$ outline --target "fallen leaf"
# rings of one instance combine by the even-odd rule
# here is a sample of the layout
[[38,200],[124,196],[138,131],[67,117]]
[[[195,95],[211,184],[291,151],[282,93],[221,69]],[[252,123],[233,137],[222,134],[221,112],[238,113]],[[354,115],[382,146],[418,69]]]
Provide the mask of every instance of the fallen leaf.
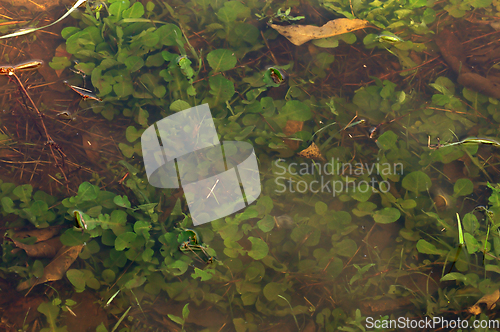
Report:
[[69,247],[64,245],[57,253],[53,260],[46,266],[45,265],[43,276],[39,278],[32,277],[32,278],[19,284],[16,290],[21,291],[36,285],[47,282],[52,281],[60,280],[64,276],[66,272],[76,259],[81,251],[84,245],[83,244],[76,246]]
[[500,292],[497,288],[493,293],[485,295],[472,306],[467,309],[469,313],[474,314],[472,315],[477,315],[481,314],[482,311],[480,305],[482,304],[486,304],[487,311],[492,309],[496,306],[496,302],[500,299]]
[[[11,239],[16,246],[21,249],[25,250],[26,254],[30,257],[39,258],[43,257],[48,258],[54,257],[62,246],[59,237],[58,237],[47,240],[30,245],[26,244],[20,242],[15,239]],[[18,248],[14,250],[19,250]]]
[[28,256],[38,258],[44,257],[51,258],[55,256],[57,252],[62,246],[59,237],[54,238],[52,237],[60,233],[60,227],[49,227],[42,229],[36,229],[25,231],[14,232],[11,230],[7,231],[5,236],[11,239],[18,249],[11,250],[13,254],[22,249],[25,250]]
[[26,231],[12,232],[8,232],[6,236],[12,239],[16,238],[17,239],[22,239],[30,237],[36,238],[36,242],[44,241],[49,239],[60,233],[61,227],[56,226],[54,227],[49,227],[41,229],[34,229]]
[[291,42],[296,45],[299,46],[311,40],[325,38],[334,36],[365,28],[369,26],[369,22],[365,20],[355,19],[340,18],[338,19],[332,20],[320,27],[308,25],[295,25],[283,26],[272,24],[270,26],[284,36]]
[[308,159],[318,160],[322,161],[326,161],[326,160],[322,155],[319,149],[315,143],[313,142],[309,147],[301,151],[297,154],[298,156],[307,158]]
[[[283,132],[285,135],[290,136],[302,130],[304,122],[302,121],[288,120]],[[296,150],[299,146],[299,141],[287,139],[285,139],[287,138],[283,139],[284,143],[288,145],[292,150]]]

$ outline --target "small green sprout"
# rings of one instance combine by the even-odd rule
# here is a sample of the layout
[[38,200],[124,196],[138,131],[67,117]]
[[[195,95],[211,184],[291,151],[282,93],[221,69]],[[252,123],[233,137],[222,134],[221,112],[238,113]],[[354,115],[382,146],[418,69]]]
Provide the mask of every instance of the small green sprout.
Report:
[[273,19],[275,19],[281,22],[288,22],[301,20],[305,18],[304,16],[299,16],[295,17],[290,15],[291,9],[292,8],[288,8],[285,12],[282,12],[279,8],[276,13],[270,16],[263,14],[256,14],[258,13],[254,14],[261,20],[268,18],[268,23],[271,24],[273,23]]
[[174,315],[172,314],[168,314],[168,317],[173,321],[178,324],[182,326],[182,331],[185,331],[184,327],[186,322],[186,320],[188,317],[190,312],[188,308],[189,303],[188,303],[183,307],[182,314],[183,318]]
[[460,217],[458,213],[456,213],[457,219],[458,228],[459,238],[459,242],[460,246],[463,246],[465,242],[464,239],[462,227]]

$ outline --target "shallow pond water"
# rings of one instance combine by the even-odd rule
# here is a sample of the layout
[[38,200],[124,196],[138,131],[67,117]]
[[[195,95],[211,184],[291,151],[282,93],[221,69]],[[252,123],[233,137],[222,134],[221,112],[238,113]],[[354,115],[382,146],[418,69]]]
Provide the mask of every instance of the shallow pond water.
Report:
[[[398,2],[210,0],[172,1],[119,1],[64,3],[44,12],[37,9],[49,4],[3,3],[0,9],[0,35],[19,32],[19,36],[1,39],[0,96],[0,203],[2,238],[0,329],[7,331],[330,331],[409,330],[492,331],[500,328],[495,304],[500,297],[500,200],[499,171],[500,57],[498,1],[437,2],[409,1]],[[49,25],[70,11],[71,15],[49,28],[23,34],[20,29]]]

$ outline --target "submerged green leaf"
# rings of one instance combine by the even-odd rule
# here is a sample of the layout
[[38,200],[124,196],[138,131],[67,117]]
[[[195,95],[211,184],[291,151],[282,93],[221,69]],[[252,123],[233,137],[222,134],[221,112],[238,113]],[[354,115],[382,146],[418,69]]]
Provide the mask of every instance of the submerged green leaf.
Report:
[[126,137],[128,142],[132,143],[142,136],[141,135],[145,131],[143,130],[139,130],[139,131],[133,126],[128,126],[126,130]]
[[456,281],[465,282],[467,279],[468,278],[464,275],[460,273],[456,272],[452,272],[443,276],[440,280],[441,282],[446,281]]
[[115,249],[118,251],[122,251],[127,248],[129,248],[131,243],[136,239],[137,235],[136,233],[132,232],[126,232],[119,235],[118,236],[115,241]]
[[416,193],[430,189],[432,182],[428,175],[421,171],[416,171],[408,174],[403,178],[402,185],[406,190],[411,191]]
[[113,85],[113,90],[118,97],[123,98],[128,96],[131,95],[134,91],[133,87],[132,82],[128,81],[122,81]]
[[328,210],[328,206],[323,202],[320,201],[315,203],[315,212],[319,215],[324,215]]
[[220,72],[228,70],[234,68],[237,62],[236,58],[231,50],[223,49],[217,49],[207,54],[207,59],[209,64],[215,72]]
[[249,237],[248,240],[252,243],[252,247],[250,251],[249,250],[248,255],[256,260],[258,260],[262,259],[267,256],[268,252],[269,252],[269,248],[266,242],[265,243],[262,239],[253,237]]
[[130,7],[130,1],[128,0],[122,0],[120,1],[116,1],[111,4],[108,9],[110,15],[118,17],[120,17],[123,11]]
[[257,222],[257,227],[258,225],[259,229],[266,233],[271,231],[274,227],[275,225],[275,221],[273,217],[269,215],[266,215],[265,217]]
[[160,26],[155,32],[159,37],[161,43],[166,46],[175,46],[182,35],[182,33],[178,26],[171,23],[167,23],[167,24]]
[[127,196],[120,196],[118,195],[113,198],[113,202],[117,205],[121,207],[130,208],[131,208],[131,204]]
[[54,332],[59,330],[56,325],[56,321],[60,310],[59,306],[54,305],[50,303],[44,302],[39,305],[37,309],[39,312],[45,315],[48,323],[50,327],[50,331],[54,331]]
[[382,224],[386,224],[395,222],[399,219],[401,215],[399,210],[395,208],[392,208],[388,207],[390,208],[385,208],[381,210],[376,211],[373,215],[375,222]]
[[215,106],[219,104],[223,103],[228,100],[235,94],[234,83],[220,75],[209,78],[210,94],[214,97],[211,101],[210,106]]
[[19,198],[22,202],[27,203],[31,200],[32,193],[33,189],[31,185],[29,184],[24,184],[26,185],[21,185],[16,187],[13,191],[13,194]]
[[177,112],[182,111],[191,107],[189,103],[188,103],[183,100],[175,100],[170,106],[170,110]]
[[447,254],[449,252],[445,250],[437,249],[434,245],[423,239],[421,239],[417,242],[416,246],[417,250],[421,253],[426,254],[430,254],[443,256]]
[[454,196],[466,196],[472,194],[474,185],[473,184],[471,180],[466,178],[461,178],[463,179],[459,179],[455,182],[454,189]]
[[200,281],[206,281],[212,279],[213,275],[214,274],[209,273],[206,271],[195,268],[194,271],[195,271],[191,276],[196,279],[196,278],[200,277]]
[[144,12],[144,7],[141,2],[135,2],[131,7],[127,9],[122,12],[122,17],[125,18],[139,18],[143,16],[145,11]]
[[78,293],[85,289],[85,285],[86,283],[84,274],[81,270],[73,269],[69,269],[66,273],[66,275],[70,281],[75,287]]
[[57,70],[61,70],[71,66],[71,62],[69,61],[67,57],[53,57],[52,61],[48,63],[50,64],[49,65],[52,69]]
[[99,187],[95,186],[88,182],[84,182],[79,186],[77,198],[82,201],[87,201],[94,200],[97,198],[99,191]]
[[268,301],[273,301],[277,299],[278,299],[278,295],[282,293],[286,289],[286,285],[285,285],[281,283],[274,282],[270,282],[264,287],[263,291],[264,295]]
[[131,73],[136,71],[140,69],[144,66],[144,61],[141,57],[133,55],[133,56],[128,57],[125,61],[125,64],[127,68]]

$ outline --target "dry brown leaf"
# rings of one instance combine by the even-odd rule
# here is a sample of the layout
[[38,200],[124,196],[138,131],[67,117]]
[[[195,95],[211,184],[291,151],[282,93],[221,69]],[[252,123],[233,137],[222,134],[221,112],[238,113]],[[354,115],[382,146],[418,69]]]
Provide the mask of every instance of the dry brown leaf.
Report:
[[49,227],[41,229],[34,229],[26,231],[21,231],[12,233],[8,233],[7,236],[8,237],[12,239],[16,238],[17,239],[22,239],[30,237],[32,237],[36,238],[36,242],[39,242],[47,240],[55,236],[60,233],[61,229],[61,227],[57,226],[53,227]]
[[[39,258],[45,257],[46,258],[50,258],[54,257],[62,246],[59,237],[57,237],[45,241],[36,243],[32,245],[25,244],[18,241],[12,238],[13,243],[19,248],[25,250],[27,255],[30,257]],[[14,249],[15,251],[20,249]]]
[[469,313],[474,314],[472,315],[477,315],[481,314],[482,311],[480,305],[482,304],[486,304],[487,311],[492,309],[496,306],[496,302],[500,299],[500,292],[497,288],[493,293],[485,295],[472,306],[467,309]]
[[[283,132],[285,135],[290,136],[302,130],[304,122],[302,121],[288,120]],[[287,139],[285,139],[287,138],[283,139],[284,143],[288,146],[293,150],[296,150],[299,146],[299,141]]]
[[296,45],[299,46],[311,40],[325,38],[334,36],[365,28],[369,26],[369,22],[365,20],[355,19],[340,18],[338,19],[332,20],[320,27],[308,25],[295,25],[283,26],[270,24],[270,26],[284,36],[291,42]]
[[322,155],[319,149],[315,143],[313,142],[309,147],[301,151],[297,154],[298,156],[307,158],[308,159],[318,160],[322,161],[326,161],[326,160]]
[[[25,231],[14,232],[10,230],[6,233],[6,237],[10,238],[12,241],[19,249],[12,250],[12,254],[22,249],[26,251],[27,255],[31,257],[39,258],[43,257],[50,258],[54,257],[62,245],[58,237],[54,238],[52,237],[60,233],[60,226],[50,227],[42,229],[36,229]],[[25,241],[21,241],[21,239],[29,239],[29,242],[35,244],[26,244]]]
[[19,284],[16,289],[20,291],[24,290],[36,285],[50,281],[54,281],[62,279],[65,273],[73,263],[76,259],[81,251],[84,245],[75,246],[69,247],[64,245],[58,252],[56,256],[46,267],[45,265],[43,276],[39,278],[32,277],[32,278]]

